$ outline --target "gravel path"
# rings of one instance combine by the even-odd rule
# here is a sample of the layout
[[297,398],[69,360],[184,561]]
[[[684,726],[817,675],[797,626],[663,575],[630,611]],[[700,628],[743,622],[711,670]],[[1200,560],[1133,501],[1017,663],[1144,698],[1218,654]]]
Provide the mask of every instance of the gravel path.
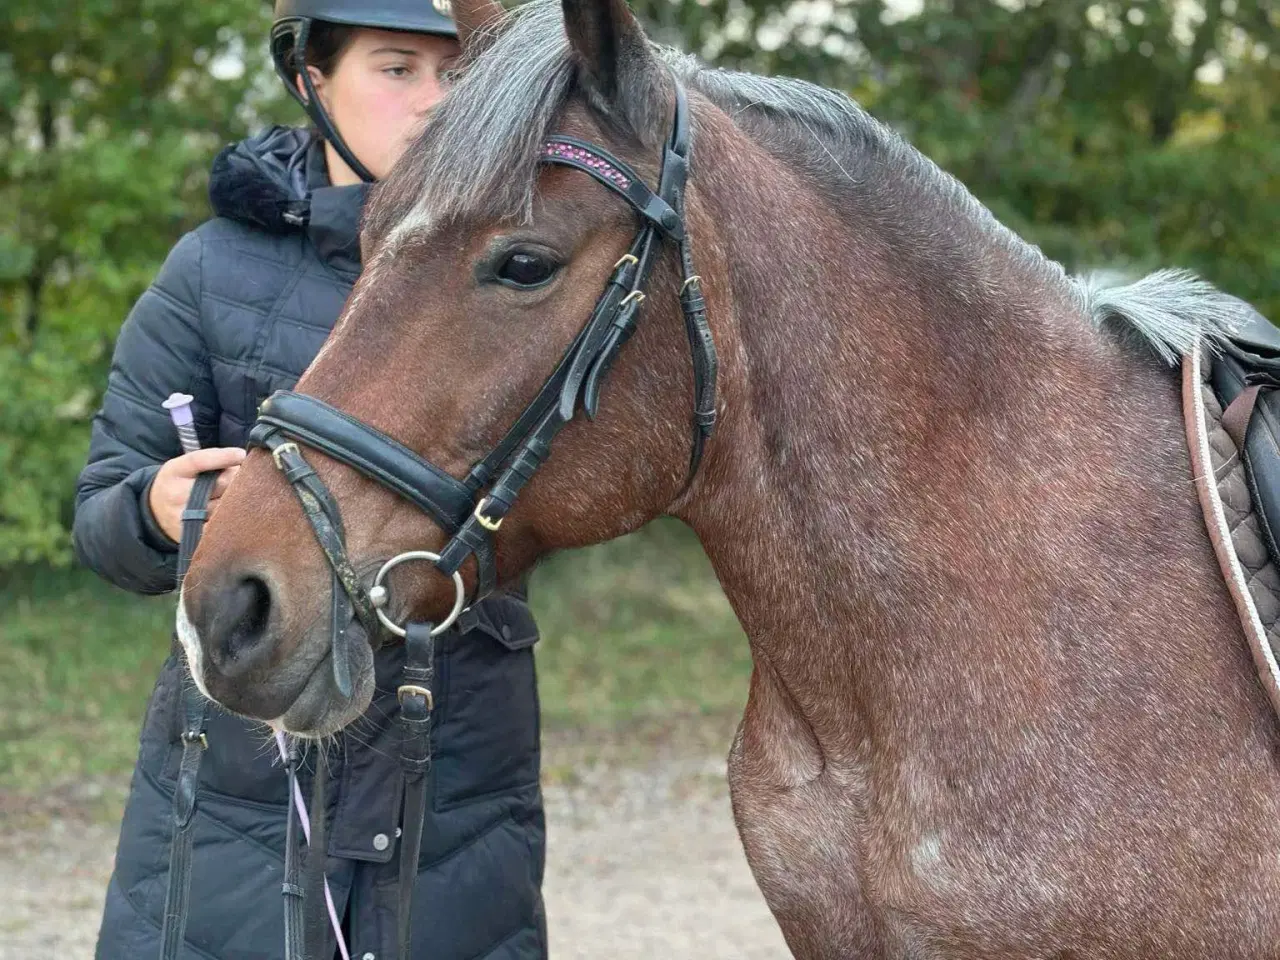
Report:
[[[553,960],[653,958],[668,960],[762,960],[790,956],[749,872],[730,815],[722,760],[667,757],[642,767],[573,766],[570,775],[545,788],[549,843],[545,890]],[[69,815],[38,820],[8,817],[0,809],[0,960],[28,960],[33,957],[85,960],[92,957],[103,892],[111,867],[117,828]]]

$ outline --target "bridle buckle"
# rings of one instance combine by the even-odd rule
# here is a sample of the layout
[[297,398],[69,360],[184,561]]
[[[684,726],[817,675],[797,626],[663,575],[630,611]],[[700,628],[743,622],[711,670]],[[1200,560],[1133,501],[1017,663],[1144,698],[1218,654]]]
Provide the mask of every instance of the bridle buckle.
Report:
[[281,459],[282,454],[290,451],[296,454],[300,454],[300,450],[296,443],[288,441],[278,445],[271,450],[271,455],[277,468],[283,472],[287,470]]
[[505,518],[500,516],[497,521],[485,516],[483,510],[490,501],[490,497],[485,497],[480,500],[472,514],[483,528],[491,532],[495,532],[499,530]]
[[405,698],[409,696],[421,696],[425,700],[427,712],[431,712],[434,708],[434,703],[432,691],[428,687],[409,684],[405,684],[397,687],[397,698],[399,703],[403,705]]

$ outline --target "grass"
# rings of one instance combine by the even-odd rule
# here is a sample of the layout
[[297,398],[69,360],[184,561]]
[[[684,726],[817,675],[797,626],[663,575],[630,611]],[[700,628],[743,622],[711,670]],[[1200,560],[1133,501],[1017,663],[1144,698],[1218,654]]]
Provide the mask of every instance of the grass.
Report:
[[[744,704],[750,663],[746,641],[696,540],[685,527],[667,519],[619,541],[551,558],[533,574],[529,594],[543,635],[537,656],[545,735],[591,744],[701,730],[720,744]],[[87,571],[27,571],[0,583],[0,792],[30,796],[85,781],[123,781],[132,768],[143,711],[162,660],[168,654],[174,597],[142,598],[114,589]]]
[[713,715],[742,710],[750,661],[746,640],[696,540],[684,527],[668,521],[606,545],[554,557],[535,572],[529,595],[544,639],[538,657],[544,722],[553,728],[617,726],[676,716]]

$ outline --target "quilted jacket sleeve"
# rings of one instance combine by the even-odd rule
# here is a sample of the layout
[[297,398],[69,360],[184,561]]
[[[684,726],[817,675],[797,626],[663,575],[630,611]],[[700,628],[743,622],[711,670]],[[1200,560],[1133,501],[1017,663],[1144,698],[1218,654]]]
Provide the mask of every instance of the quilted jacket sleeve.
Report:
[[185,235],[171,251],[153,284],[139,298],[122,326],[116,344],[103,403],[93,420],[88,459],[78,479],[73,534],[74,549],[81,562],[115,585],[140,594],[164,593],[175,587],[177,547],[158,526],[146,503],[149,484],[163,462],[183,453],[171,421],[161,402],[174,392],[193,394],[197,431],[207,438],[209,423],[216,423],[217,407],[200,320],[202,241],[196,232]]

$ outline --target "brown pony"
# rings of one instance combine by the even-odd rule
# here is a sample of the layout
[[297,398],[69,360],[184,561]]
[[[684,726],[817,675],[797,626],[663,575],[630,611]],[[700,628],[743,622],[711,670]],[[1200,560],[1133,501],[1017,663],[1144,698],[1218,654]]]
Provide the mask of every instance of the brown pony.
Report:
[[[672,514],[696,531],[749,638],[755,668],[728,775],[736,820],[755,878],[798,958],[1259,958],[1280,956],[1280,798],[1276,728],[1197,507],[1171,359],[1229,325],[1239,303],[1180,273],[1112,287],[1075,280],[1001,226],[954,181],[841,95],[803,83],[715,71],[648,43],[622,0],[538,0],[509,18],[487,0],[455,4],[471,63],[394,173],[375,189],[362,234],[366,270],[331,338],[297,388],[392,436],[457,479],[490,450],[535,395],[577,333],[637,230],[634,211],[586,173],[539,160],[546,137],[566,133],[604,147],[654,185],[678,80],[688,92],[694,134],[685,218],[719,357],[718,424],[688,485],[693,387],[675,247],[661,248],[636,331],[607,377],[596,417],[571,420],[495,535],[499,583],[512,583],[548,552],[603,542]],[[352,651],[353,696],[339,696],[329,670],[331,571],[286,480],[260,449],[249,456],[196,553],[179,608],[180,631],[200,687],[226,706],[309,736],[332,732],[362,714],[373,691],[370,644]],[[447,535],[413,505],[313,449],[306,454],[341,509],[349,557],[367,585],[383,560],[408,550],[440,551]],[[455,600],[451,580],[419,563],[391,573],[389,613],[439,621]]]

